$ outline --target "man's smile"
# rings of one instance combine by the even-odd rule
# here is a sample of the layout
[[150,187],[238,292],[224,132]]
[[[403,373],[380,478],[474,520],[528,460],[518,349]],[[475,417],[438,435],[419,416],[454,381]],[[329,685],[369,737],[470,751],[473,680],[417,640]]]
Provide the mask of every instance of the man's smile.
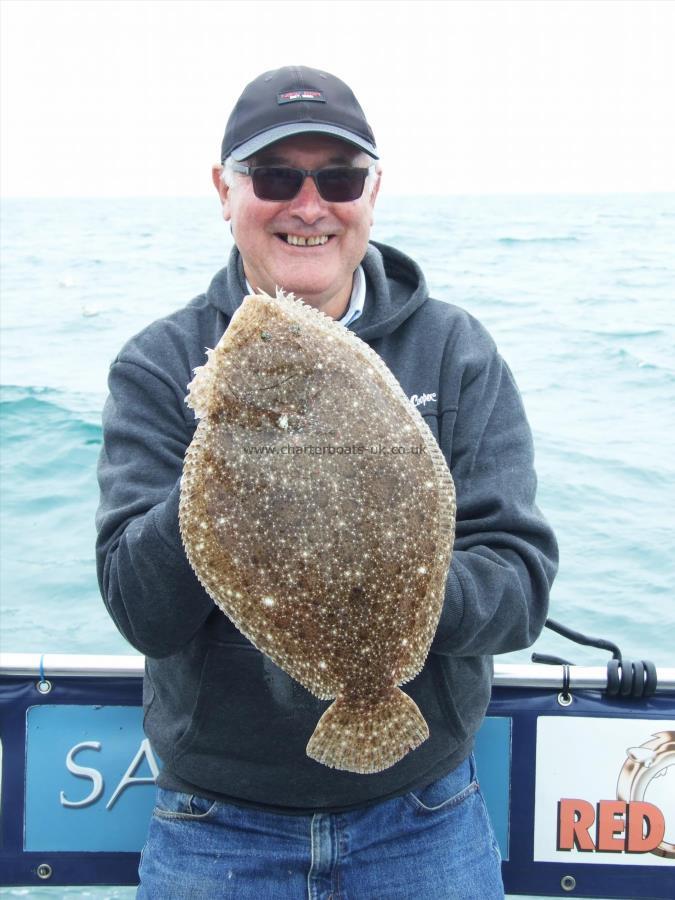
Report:
[[287,233],[277,233],[276,236],[286,243],[295,246],[318,246],[325,245],[334,235],[323,234],[306,236]]

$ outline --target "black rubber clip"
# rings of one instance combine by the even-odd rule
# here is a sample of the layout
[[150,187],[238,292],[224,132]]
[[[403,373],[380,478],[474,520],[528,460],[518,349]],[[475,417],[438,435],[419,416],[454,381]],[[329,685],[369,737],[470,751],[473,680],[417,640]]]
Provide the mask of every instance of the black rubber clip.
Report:
[[652,662],[645,660],[632,661],[624,659],[611,659],[607,667],[607,685],[606,692],[607,696],[639,699],[653,696],[656,691],[658,679],[656,667]]

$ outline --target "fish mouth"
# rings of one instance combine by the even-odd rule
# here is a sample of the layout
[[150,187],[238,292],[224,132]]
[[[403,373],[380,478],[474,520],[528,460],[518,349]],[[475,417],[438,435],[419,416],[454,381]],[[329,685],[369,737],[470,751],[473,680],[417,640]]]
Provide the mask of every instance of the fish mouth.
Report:
[[299,247],[311,247],[324,246],[335,236],[327,234],[307,235],[299,235],[288,233],[276,233],[276,237],[288,245]]

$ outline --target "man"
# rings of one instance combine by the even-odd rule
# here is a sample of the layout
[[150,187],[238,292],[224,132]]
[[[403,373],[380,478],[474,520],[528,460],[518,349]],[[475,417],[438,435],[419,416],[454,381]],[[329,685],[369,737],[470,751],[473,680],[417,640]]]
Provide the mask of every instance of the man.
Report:
[[[101,591],[118,629],[147,657],[144,687],[145,729],[162,761],[157,803],[140,869],[139,897],[318,898],[377,900],[503,897],[498,851],[477,783],[471,750],[491,693],[492,654],[530,645],[543,627],[557,556],[555,539],[536,507],[531,435],[513,378],[484,329],[459,308],[430,299],[418,265],[396,250],[368,242],[381,177],[373,134],[352,91],[333,75],[303,67],[287,67],[262,75],[247,86],[227,122],[221,160],[212,175],[236,244],[226,268],[215,276],[207,293],[130,340],[111,367],[100,470],[98,562]],[[391,768],[364,776],[327,768],[305,756],[305,745],[325,706],[259,652],[233,627],[202,589],[185,556],[179,535],[178,506],[183,457],[196,425],[183,399],[194,368],[204,363],[204,347],[214,347],[249,289],[273,292],[280,285],[353,330],[382,356],[409,396],[425,396],[422,412],[442,449],[455,479],[458,503],[456,542],[441,619],[424,670],[406,686],[430,727],[430,738]]]

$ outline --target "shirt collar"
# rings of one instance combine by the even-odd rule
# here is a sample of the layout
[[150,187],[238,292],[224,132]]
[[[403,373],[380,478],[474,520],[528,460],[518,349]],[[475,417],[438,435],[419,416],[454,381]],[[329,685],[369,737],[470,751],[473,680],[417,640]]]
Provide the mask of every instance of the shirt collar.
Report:
[[364,270],[360,264],[354,274],[352,291],[349,304],[345,312],[341,318],[336,321],[346,327],[360,317],[363,311],[366,297],[366,282]]

